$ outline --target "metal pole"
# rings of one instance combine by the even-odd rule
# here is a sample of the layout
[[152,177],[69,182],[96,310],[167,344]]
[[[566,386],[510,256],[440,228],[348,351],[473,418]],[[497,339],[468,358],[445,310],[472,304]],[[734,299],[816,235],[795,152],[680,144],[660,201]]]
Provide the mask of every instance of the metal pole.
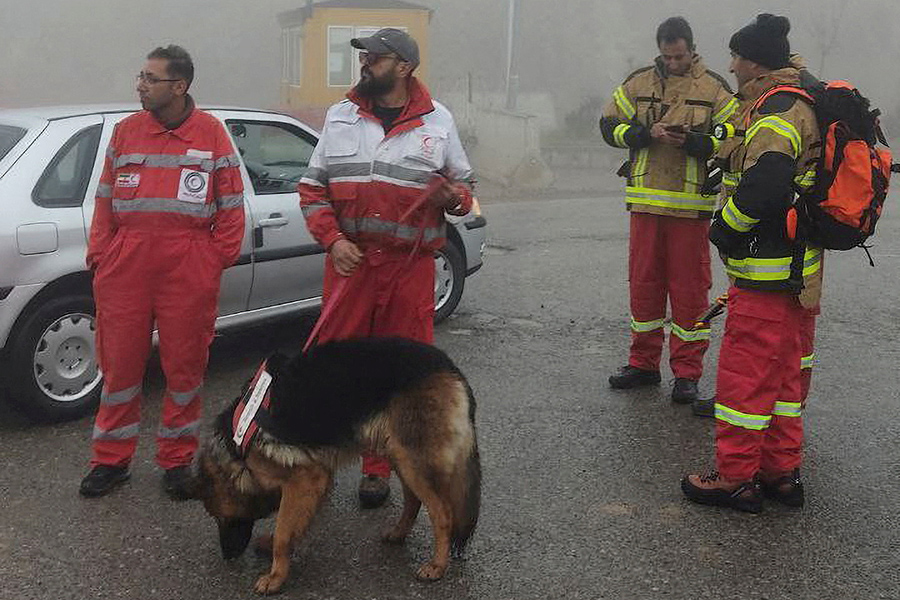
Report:
[[506,80],[506,108],[509,110],[515,110],[517,106],[518,78],[516,55],[516,43],[518,35],[518,8],[519,0],[509,0],[508,13],[507,67]]

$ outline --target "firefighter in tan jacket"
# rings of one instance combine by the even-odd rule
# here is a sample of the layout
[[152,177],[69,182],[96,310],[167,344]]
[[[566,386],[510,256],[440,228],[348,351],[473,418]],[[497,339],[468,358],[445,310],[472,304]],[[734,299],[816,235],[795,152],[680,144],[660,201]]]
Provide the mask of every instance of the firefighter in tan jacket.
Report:
[[662,351],[667,300],[671,303],[670,365],[675,377],[672,400],[683,404],[697,400],[697,383],[702,374],[702,360],[709,343],[709,329],[694,330],[695,318],[706,309],[711,279],[708,236],[709,220],[716,208],[716,196],[703,190],[707,175],[707,160],[717,152],[719,142],[711,135],[714,125],[730,120],[739,106],[724,78],[705,68],[702,59],[695,53],[691,28],[685,19],[676,16],[663,22],[656,33],[660,54],[653,65],[637,71],[615,90],[600,122],[601,133],[611,146],[629,149],[626,203],[630,216],[629,272],[632,340],[628,364],[608,379],[613,388],[626,389],[660,382],[659,365]]

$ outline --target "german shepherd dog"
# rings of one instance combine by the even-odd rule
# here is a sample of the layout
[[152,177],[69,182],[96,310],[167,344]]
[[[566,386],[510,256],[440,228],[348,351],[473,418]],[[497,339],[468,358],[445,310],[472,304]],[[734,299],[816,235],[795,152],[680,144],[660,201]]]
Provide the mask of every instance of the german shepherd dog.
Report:
[[258,431],[242,449],[235,441],[235,412],[247,396],[248,388],[218,417],[214,431],[199,453],[198,498],[203,499],[207,512],[217,520],[222,554],[227,560],[241,555],[251,540],[254,522],[277,511],[270,571],[259,578],[254,589],[263,594],[278,592],[287,577],[293,542],[302,536],[329,489],[336,468],[356,461],[363,450],[389,457],[403,485],[404,505],[399,522],[382,537],[387,542],[402,543],[412,528],[423,501],[433,526],[434,555],[417,570],[419,579],[436,580],[444,576],[451,552],[461,553],[474,530],[479,513],[481,472],[474,420],[476,403],[466,379],[446,354],[433,346],[400,338],[367,338],[326,343],[294,358],[274,354],[264,368],[271,377],[268,409],[256,415]]

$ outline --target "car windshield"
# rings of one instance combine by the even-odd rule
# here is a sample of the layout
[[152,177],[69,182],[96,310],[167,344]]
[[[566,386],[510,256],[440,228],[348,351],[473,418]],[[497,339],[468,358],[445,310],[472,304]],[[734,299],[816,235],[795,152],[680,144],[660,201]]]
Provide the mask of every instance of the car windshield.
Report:
[[20,127],[0,124],[0,160],[2,160],[6,155],[18,142],[25,134],[26,130]]

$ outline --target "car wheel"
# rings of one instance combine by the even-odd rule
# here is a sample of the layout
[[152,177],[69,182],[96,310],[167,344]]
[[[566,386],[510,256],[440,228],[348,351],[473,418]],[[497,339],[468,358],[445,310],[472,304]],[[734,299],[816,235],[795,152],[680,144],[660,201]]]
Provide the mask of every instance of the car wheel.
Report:
[[442,249],[435,252],[435,311],[434,320],[437,324],[447,318],[456,308],[461,298],[465,282],[465,266],[461,252],[454,243],[449,241]]
[[90,296],[73,296],[54,299],[44,304],[28,317],[16,335],[11,346],[13,371],[11,384],[12,398],[31,418],[43,421],[59,421],[77,418],[93,411],[99,402],[102,378],[95,355],[95,306]]

